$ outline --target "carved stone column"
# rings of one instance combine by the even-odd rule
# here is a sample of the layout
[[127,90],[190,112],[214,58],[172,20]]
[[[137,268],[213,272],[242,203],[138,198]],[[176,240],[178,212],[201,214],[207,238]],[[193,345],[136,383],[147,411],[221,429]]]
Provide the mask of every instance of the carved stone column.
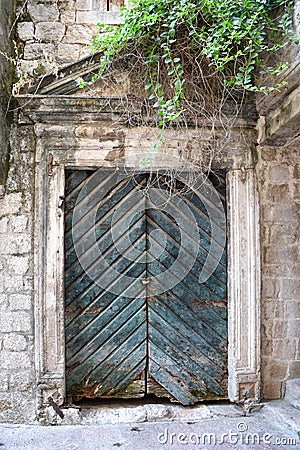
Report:
[[260,268],[258,196],[255,183],[254,169],[245,169],[231,170],[228,174],[228,197],[229,209],[228,213],[229,231],[229,269],[228,276],[229,284],[228,288],[229,302],[228,314],[229,338],[229,390],[228,394],[231,401],[243,401],[250,398],[259,400],[260,394]]

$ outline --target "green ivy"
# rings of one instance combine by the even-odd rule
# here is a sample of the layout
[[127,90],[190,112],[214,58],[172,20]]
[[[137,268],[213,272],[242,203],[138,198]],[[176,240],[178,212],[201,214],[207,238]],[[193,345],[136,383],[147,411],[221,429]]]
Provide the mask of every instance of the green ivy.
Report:
[[[280,89],[281,83],[271,87],[255,85],[255,74],[259,68],[261,74],[279,75],[286,67],[285,62],[277,67],[264,65],[266,53],[276,51],[286,45],[286,37],[292,36],[292,0],[132,0],[129,9],[123,8],[121,13],[122,22],[117,28],[99,24],[100,29],[92,44],[95,50],[103,53],[101,68],[94,80],[101,76],[111,62],[120,57],[129,57],[137,53],[143,57],[142,62],[144,69],[145,89],[157,112],[160,127],[164,128],[166,124],[180,116],[184,110],[185,84],[189,76],[183,60],[185,52],[203,57],[207,63],[208,68],[222,75],[222,82],[225,86],[259,92],[267,93],[275,89]],[[164,68],[164,77],[168,77],[168,83],[163,84],[160,73]]]

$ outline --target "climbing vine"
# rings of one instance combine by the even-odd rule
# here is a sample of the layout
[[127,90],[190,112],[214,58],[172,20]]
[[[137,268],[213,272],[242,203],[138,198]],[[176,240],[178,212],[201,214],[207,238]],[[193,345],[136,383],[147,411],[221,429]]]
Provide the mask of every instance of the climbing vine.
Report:
[[276,83],[271,86],[257,85],[254,80],[258,71],[262,74],[279,75],[288,65],[284,62],[277,66],[264,64],[266,54],[277,51],[287,44],[286,37],[292,36],[292,13],[293,1],[287,0],[132,0],[129,9],[122,8],[122,24],[116,27],[99,24],[99,32],[93,42],[93,48],[103,53],[100,70],[95,76],[94,80],[104,75],[108,68],[114,67],[117,62],[131,71],[132,75],[144,83],[144,88],[159,119],[158,126],[164,129],[168,122],[173,122],[188,111],[192,114],[194,108],[204,104],[206,112],[214,105],[214,97],[222,97],[221,91],[226,89],[268,93],[275,89],[280,89],[284,83]]

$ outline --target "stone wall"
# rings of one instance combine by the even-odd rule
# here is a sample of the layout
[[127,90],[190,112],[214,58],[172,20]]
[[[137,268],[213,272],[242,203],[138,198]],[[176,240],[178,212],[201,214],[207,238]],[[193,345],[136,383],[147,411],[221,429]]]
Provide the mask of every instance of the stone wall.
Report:
[[63,1],[53,0],[29,0],[25,2],[22,1],[19,8],[19,21],[17,27],[18,36],[20,40],[21,58],[21,70],[33,75],[41,75],[45,73],[54,73],[63,65],[74,62],[92,53],[91,49],[87,47],[98,29],[97,23],[103,23],[114,24],[119,22],[119,14],[116,10],[120,0],[110,1],[109,12],[106,0],[67,0]]
[[259,184],[261,221],[262,287],[262,376],[263,396],[268,399],[280,398],[284,395],[286,379],[300,378],[300,282],[299,278],[300,268],[299,248],[300,242],[300,151],[297,147],[260,147],[257,171]]
[[0,351],[0,421],[22,422],[33,420],[35,416],[35,370],[33,345],[34,335],[34,317],[32,296],[33,290],[32,214],[34,199],[32,193],[34,140],[30,127],[25,127],[18,130],[12,139],[11,146],[10,164],[4,197],[0,199]]
[[21,422],[33,420],[35,416],[35,402],[33,336],[34,319],[32,297],[32,257],[32,209],[33,199],[31,185],[33,168],[32,159],[34,144],[30,130],[27,126],[17,131],[9,146],[9,127],[12,119],[8,111],[13,106],[9,103],[13,78],[13,71],[12,62],[9,58],[12,53],[12,26],[14,18],[14,1],[1,1],[0,26],[0,102],[0,421]]
[[11,117],[8,113],[13,75],[12,63],[9,58],[12,54],[11,43],[11,29],[14,17],[14,1],[1,2],[0,29],[0,99],[0,421],[21,421],[33,419],[35,410],[34,393],[33,317],[32,292],[32,223],[31,216],[33,199],[30,184],[33,169],[31,157],[34,146],[31,140],[31,135],[27,128],[19,132],[18,140],[13,141],[10,152],[9,139],[9,124]]

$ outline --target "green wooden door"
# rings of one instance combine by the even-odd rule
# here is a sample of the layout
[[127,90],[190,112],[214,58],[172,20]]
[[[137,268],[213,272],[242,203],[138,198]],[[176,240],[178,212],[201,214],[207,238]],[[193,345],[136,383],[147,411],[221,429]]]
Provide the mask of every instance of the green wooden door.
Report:
[[[170,178],[166,175],[153,176],[147,173],[129,177],[120,172],[79,170],[66,173],[65,254],[65,316],[67,388],[68,395],[93,398],[102,397],[141,397],[149,393],[169,397],[184,404],[193,404],[200,399],[227,398],[227,319],[226,296],[226,251],[222,247],[222,230],[212,224],[210,211],[218,207],[212,204],[210,194],[199,194],[187,189],[181,180],[170,190]],[[213,268],[209,277],[203,275],[203,268],[209,257]],[[219,197],[224,201],[224,179],[218,176]],[[212,246],[221,248],[216,252],[211,252]]]

